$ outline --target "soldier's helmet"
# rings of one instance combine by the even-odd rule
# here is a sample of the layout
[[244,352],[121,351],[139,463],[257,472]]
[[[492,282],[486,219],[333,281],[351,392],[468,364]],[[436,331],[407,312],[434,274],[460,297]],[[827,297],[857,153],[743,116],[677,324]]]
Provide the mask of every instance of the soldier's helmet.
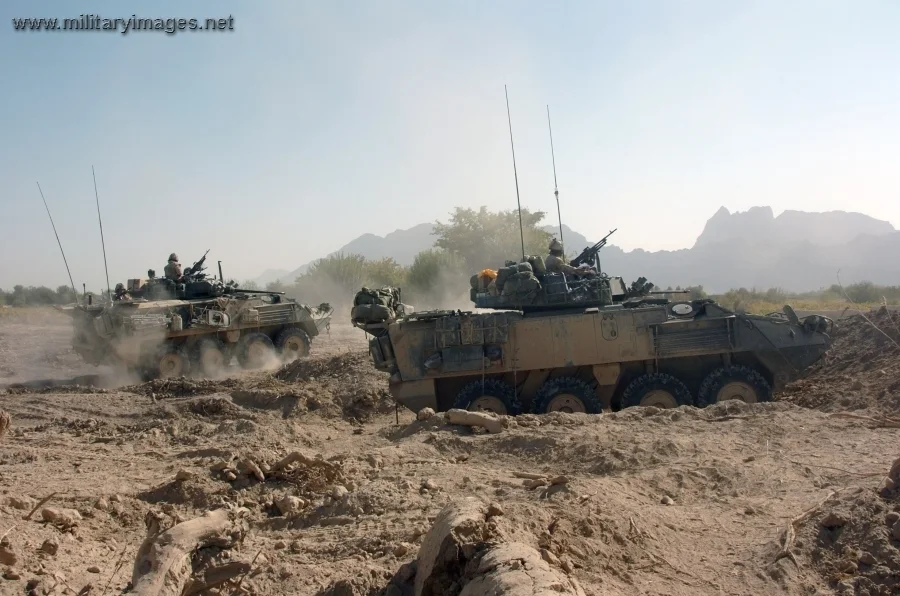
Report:
[[125,288],[123,284],[121,283],[117,283],[115,287],[116,294],[117,293],[126,291],[125,290]]
[[563,251],[563,247],[562,245],[557,239],[553,238],[550,243],[549,248],[550,251],[558,251],[562,252]]
[[171,253],[168,260],[171,262],[178,262],[178,257],[176,253]]

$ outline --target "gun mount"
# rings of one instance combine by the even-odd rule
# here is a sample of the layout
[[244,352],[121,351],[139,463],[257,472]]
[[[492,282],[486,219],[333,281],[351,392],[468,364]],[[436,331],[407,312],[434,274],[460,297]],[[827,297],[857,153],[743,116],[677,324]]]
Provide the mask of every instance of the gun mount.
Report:
[[599,252],[607,243],[608,238],[617,231],[617,228],[612,230],[605,236],[591,247],[587,247],[576,257],[569,262],[569,266],[578,267],[582,265],[586,265],[596,267],[597,271],[600,272],[599,259]]
[[96,365],[107,364],[125,367],[147,377],[174,377],[196,372],[206,376],[218,376],[234,357],[242,367],[251,369],[308,355],[312,339],[329,326],[333,309],[327,304],[313,307],[285,297],[283,292],[241,289],[235,282],[209,277],[204,273],[205,254],[177,280],[155,277],[151,269],[149,279],[129,279],[127,285],[128,299],[105,304],[84,304],[65,309],[73,318],[75,328],[73,347],[86,362]]

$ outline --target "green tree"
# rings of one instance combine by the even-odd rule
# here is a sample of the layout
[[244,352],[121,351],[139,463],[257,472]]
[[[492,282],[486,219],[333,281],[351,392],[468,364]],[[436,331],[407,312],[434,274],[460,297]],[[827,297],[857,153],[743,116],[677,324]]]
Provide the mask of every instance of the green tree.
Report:
[[71,287],[66,285],[62,285],[57,287],[56,292],[57,296],[56,300],[58,304],[66,304],[77,301],[77,297],[75,293]]
[[428,249],[417,254],[408,272],[408,282],[410,286],[419,290],[424,290],[441,285],[443,281],[449,277],[461,277],[466,280],[468,270],[465,260],[460,256],[441,249]]
[[468,297],[470,273],[463,258],[447,251],[435,248],[422,251],[415,256],[413,264],[409,267],[407,275],[407,287],[404,294],[404,299],[412,302],[416,307],[431,308],[447,308],[467,301]]
[[367,260],[362,255],[356,254],[345,255],[341,253],[320,259],[311,264],[306,273],[298,277],[296,282],[301,288],[318,284],[326,284],[352,296],[366,282]]
[[691,300],[698,300],[707,298],[708,296],[701,284],[696,286],[690,286],[685,288],[684,290],[689,292]]
[[884,288],[880,288],[871,282],[867,281],[855,283],[845,287],[847,297],[854,302],[859,303],[871,303],[881,301]]
[[366,261],[364,269],[363,278],[366,285],[377,286],[404,286],[407,278],[407,269],[399,264],[393,258],[387,257],[374,261]]
[[452,214],[448,223],[436,222],[433,234],[437,236],[435,246],[463,259],[469,271],[474,272],[487,267],[497,269],[507,260],[520,261],[522,256],[522,235],[524,237],[526,255],[546,254],[551,234],[539,228],[546,212],[522,209],[522,232],[520,236],[519,215],[517,210],[490,212],[483,206],[478,211],[468,208],[456,208]]

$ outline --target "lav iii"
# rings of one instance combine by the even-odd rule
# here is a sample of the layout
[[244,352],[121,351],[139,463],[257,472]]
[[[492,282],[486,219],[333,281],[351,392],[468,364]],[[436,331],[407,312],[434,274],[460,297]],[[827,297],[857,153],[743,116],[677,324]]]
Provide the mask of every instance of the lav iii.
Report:
[[[566,412],[598,413],[633,406],[671,408],[686,405],[701,407],[733,398],[750,403],[770,400],[774,391],[822,357],[830,345],[831,320],[815,315],[799,319],[789,305],[784,307],[784,316],[762,316],[732,312],[710,299],[677,301],[649,292],[653,285],[642,278],[627,288],[622,279],[600,273],[598,253],[604,242],[588,248],[569,263],[575,268],[593,262],[592,271],[578,276],[540,272],[539,257],[525,258],[492,276],[488,269],[474,279],[471,298],[478,311],[436,311],[402,314],[402,305],[389,305],[373,318],[371,309],[354,312],[352,323],[374,336],[369,342],[370,354],[376,368],[390,373],[389,389],[396,400],[415,412],[426,406],[440,412],[452,408],[489,411],[499,414]],[[512,278],[520,279],[516,292],[504,291]],[[383,289],[384,302],[391,303],[392,289]]]
[[205,254],[177,280],[158,278],[152,270],[148,271],[148,279],[129,279],[127,286],[131,298],[104,304],[92,304],[92,300],[66,309],[74,320],[73,348],[88,364],[124,366],[146,378],[183,376],[193,372],[216,377],[235,356],[242,367],[251,369],[308,355],[312,338],[329,327],[332,310],[326,303],[315,308],[284,297],[282,292],[248,290],[237,287],[234,282],[223,283],[220,262],[218,279],[208,277],[204,271]]

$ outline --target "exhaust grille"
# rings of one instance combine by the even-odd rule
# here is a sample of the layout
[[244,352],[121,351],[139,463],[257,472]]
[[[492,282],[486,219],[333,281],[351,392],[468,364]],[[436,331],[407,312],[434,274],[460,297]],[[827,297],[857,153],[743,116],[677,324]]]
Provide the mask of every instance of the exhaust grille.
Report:
[[294,321],[294,310],[293,305],[287,304],[282,305],[275,305],[262,307],[258,308],[259,314],[259,325],[264,326],[285,324]]
[[718,328],[711,328],[707,327],[691,329],[664,330],[660,327],[655,327],[654,338],[655,349],[657,357],[664,357],[686,355],[690,353],[701,352],[726,351],[732,349],[730,326]]

